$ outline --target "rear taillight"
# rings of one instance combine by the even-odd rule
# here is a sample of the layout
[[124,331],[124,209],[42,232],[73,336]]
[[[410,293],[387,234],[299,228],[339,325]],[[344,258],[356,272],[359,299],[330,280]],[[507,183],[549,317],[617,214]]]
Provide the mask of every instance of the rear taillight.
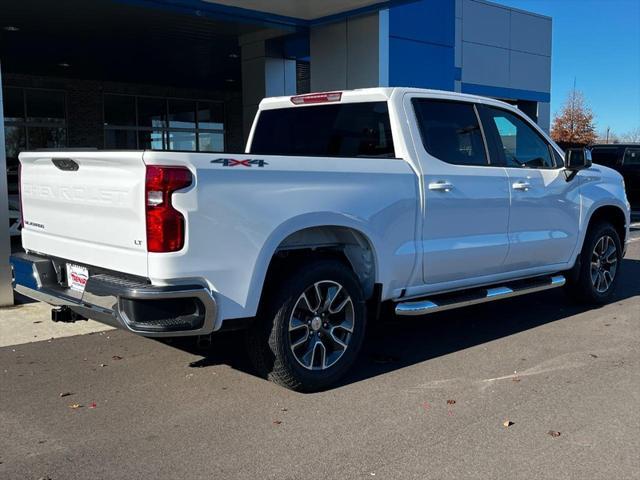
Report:
[[182,249],[185,239],[185,220],[183,215],[172,207],[172,193],[192,185],[192,173],[185,167],[146,166],[146,190],[145,194],[146,208],[146,218],[147,248],[149,252],[173,252]]
[[296,105],[337,102],[341,102],[342,92],[327,92],[325,93],[318,93],[295,96],[291,97],[291,102]]

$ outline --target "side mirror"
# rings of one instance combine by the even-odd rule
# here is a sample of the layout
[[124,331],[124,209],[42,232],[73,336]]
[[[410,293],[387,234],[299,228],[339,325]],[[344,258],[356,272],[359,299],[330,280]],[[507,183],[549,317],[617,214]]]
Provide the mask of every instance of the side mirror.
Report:
[[566,151],[565,158],[565,163],[566,169],[572,172],[577,172],[577,171],[589,168],[592,166],[592,161],[591,150],[584,148],[571,148]]

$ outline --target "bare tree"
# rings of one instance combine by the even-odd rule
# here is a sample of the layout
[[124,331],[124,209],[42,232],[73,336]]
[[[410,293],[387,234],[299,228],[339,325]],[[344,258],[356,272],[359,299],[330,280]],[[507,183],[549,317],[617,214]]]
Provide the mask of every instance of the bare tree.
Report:
[[574,87],[570,94],[561,111],[555,118],[552,126],[551,135],[555,141],[562,144],[577,145],[588,145],[592,144],[596,141],[597,137],[594,124],[594,116],[591,110],[586,104],[583,94]]
[[627,143],[640,143],[640,127],[638,127],[621,136],[621,138],[622,142]]
[[606,127],[605,129],[598,132],[596,142],[603,144],[615,144],[620,143],[620,138],[610,127]]

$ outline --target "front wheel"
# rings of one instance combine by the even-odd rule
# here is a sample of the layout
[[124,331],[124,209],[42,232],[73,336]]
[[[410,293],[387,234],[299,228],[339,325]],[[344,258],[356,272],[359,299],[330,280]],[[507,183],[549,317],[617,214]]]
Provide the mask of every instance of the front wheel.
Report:
[[618,280],[622,254],[621,242],[618,233],[612,225],[607,222],[603,222],[590,226],[585,238],[584,244],[574,271],[570,272],[567,287],[570,294],[579,301],[591,304],[603,304],[608,302],[614,291]]
[[338,381],[352,366],[362,345],[366,324],[365,302],[361,287],[354,273],[344,264],[336,260],[329,259],[310,262],[288,274],[268,295],[253,326],[249,329],[247,338],[250,358],[260,374],[281,385],[297,391],[314,391],[326,388]]

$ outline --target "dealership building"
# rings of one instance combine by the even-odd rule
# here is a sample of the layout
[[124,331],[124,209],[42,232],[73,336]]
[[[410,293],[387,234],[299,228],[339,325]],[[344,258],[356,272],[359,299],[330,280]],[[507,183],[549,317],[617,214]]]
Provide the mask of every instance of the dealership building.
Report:
[[257,107],[262,97],[380,86],[412,86],[492,96],[514,104],[548,130],[550,120],[551,18],[481,0],[90,0],[64,0],[22,0],[0,3],[0,151],[6,151],[7,184],[0,180],[0,208],[8,203],[10,234],[18,235],[19,203],[17,197],[18,153],[24,149],[55,148],[148,149],[210,152],[241,151]]

